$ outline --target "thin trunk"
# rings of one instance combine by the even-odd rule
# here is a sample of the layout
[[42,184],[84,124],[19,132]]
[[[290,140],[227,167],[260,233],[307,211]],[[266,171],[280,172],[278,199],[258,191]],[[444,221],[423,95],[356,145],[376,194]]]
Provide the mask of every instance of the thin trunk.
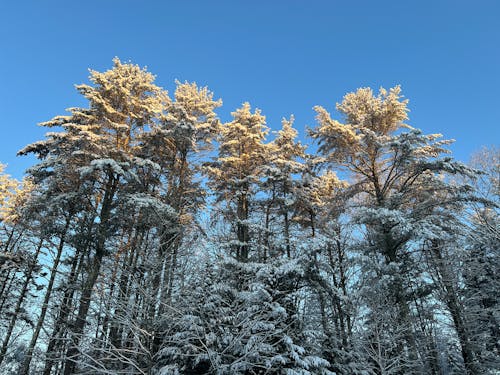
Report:
[[3,252],[8,252],[9,248],[11,242],[15,231],[15,227],[14,226],[11,230],[7,240],[4,246]]
[[100,221],[98,229],[95,251],[95,255],[91,264],[88,276],[83,288],[79,303],[78,315],[77,315],[72,332],[72,336],[70,345],[67,351],[64,369],[64,375],[70,375],[74,373],[78,362],[79,352],[79,346],[81,338],[86,322],[87,316],[91,301],[91,297],[93,289],[99,275],[102,262],[105,252],[105,245],[107,238],[107,232],[111,213],[112,205],[116,190],[118,186],[119,178],[109,174],[106,186],[100,214]]
[[[341,288],[343,295],[346,299],[348,294],[347,291],[347,279],[345,267],[346,267],[345,261],[344,259],[345,255],[343,247],[341,242],[338,238],[336,241],[337,254],[339,263],[340,289]],[[345,320],[347,327],[346,337],[350,337],[352,330],[352,324],[351,317],[349,313],[344,311],[345,312],[343,316]],[[338,232],[339,239],[340,237],[340,229]]]
[[46,358],[43,375],[50,375],[53,364],[55,359],[53,354],[60,343],[61,338],[60,337],[62,333],[67,327],[67,319],[70,313],[72,300],[75,292],[74,284],[75,284],[79,273],[79,269],[83,262],[87,249],[75,254],[68,279],[68,286],[64,294],[57,319],[52,333],[49,342],[46,352]]
[[[0,313],[2,310],[5,302],[9,295],[10,288],[15,277],[15,271],[11,279],[12,270],[10,267],[7,272],[2,275],[0,294],[0,298],[2,299],[2,303],[0,305]],[[13,227],[10,232],[7,240],[4,246],[3,251],[6,253],[8,253],[15,231],[15,227]],[[14,244],[18,241],[15,241],[14,243]],[[0,266],[1,268],[1,263]]]
[[93,260],[88,278],[84,286],[80,299],[80,303],[77,317],[72,332],[72,336],[70,346],[67,351],[66,360],[64,371],[64,375],[72,375],[75,371],[79,353],[79,349],[78,348],[81,337],[86,321],[87,314],[90,306],[92,290],[98,277],[103,256],[101,252],[100,255],[96,254]]
[[76,248],[75,254],[73,259],[69,276],[68,275],[67,287],[64,293],[52,334],[51,334],[48,346],[46,352],[46,357],[43,375],[50,375],[52,367],[56,359],[54,355],[61,345],[62,337],[65,332],[68,328],[68,319],[71,309],[74,295],[76,290],[75,285],[83,267],[85,257],[87,256],[90,247],[92,235],[92,223],[95,217],[91,217],[90,220],[82,220],[81,233],[83,233],[85,228],[85,240],[81,246]]
[[13,314],[10,321],[2,346],[0,353],[0,364],[2,363],[8,348],[8,345],[16,322],[27,293],[29,288],[29,285],[33,277],[33,271],[36,265],[39,254],[43,245],[44,240],[41,238],[37,247],[32,261],[26,273],[26,277]]
[[39,318],[25,356],[20,372],[20,374],[25,375],[29,374],[29,367],[31,362],[34,349],[44,322],[49,302],[52,292],[57,272],[64,246],[66,236],[68,231],[72,216],[67,216],[65,226],[60,238],[55,259],[51,270],[51,274],[42,306]]
[[315,230],[316,232],[315,223],[315,217],[314,213],[312,209],[310,209],[309,212],[310,219],[311,231],[311,237],[314,238],[315,236]]
[[25,231],[25,229],[21,229],[21,230],[16,238],[14,238],[15,231],[14,228],[13,228],[11,233],[5,246],[5,252],[12,252],[15,247],[19,241],[22,237]]
[[266,205],[265,226],[265,242],[263,252],[263,259],[264,263],[267,259],[268,255],[270,255],[270,227],[270,210],[271,204],[270,202]]
[[475,358],[464,316],[463,309],[460,305],[453,283],[451,274],[444,264],[444,260],[439,249],[439,244],[432,243],[431,248],[432,253],[435,258],[434,262],[436,265],[440,280],[442,284],[442,288],[445,293],[445,302],[451,315],[459,340],[466,373],[469,375],[475,375],[479,373],[475,364]]
[[[145,231],[141,230],[139,234],[139,238],[131,250],[132,250],[126,269],[129,270],[124,288],[127,303],[133,301],[133,306],[128,307],[130,314],[127,318],[127,320],[137,321],[138,308],[134,294],[134,289],[135,283],[134,276],[137,263],[137,258],[139,257],[145,236]],[[121,327],[120,336],[126,337],[122,343],[122,347],[128,352],[131,353],[134,343],[134,338],[137,332],[132,325],[122,325]],[[141,355],[139,350],[134,351],[134,355],[137,363],[138,361],[137,357]]]
[[[132,276],[129,282],[128,288],[129,294],[133,293],[134,303],[132,309],[134,316],[132,317],[138,321],[146,322],[147,312],[146,305],[144,302],[145,298],[144,293],[141,293],[143,285],[141,285],[142,277],[138,280],[134,278],[138,273],[138,267],[142,267],[144,257],[148,250],[149,244],[150,231],[146,231],[146,234],[142,236],[140,244],[133,260],[131,264]],[[146,324],[141,327],[146,331],[150,327]],[[149,342],[141,344],[144,347],[149,347]],[[131,328],[129,327],[129,335],[131,332]]]
[[[172,249],[171,262],[169,267],[168,278],[168,282],[167,287],[166,294],[162,300],[169,304],[171,303],[173,285],[173,281],[175,277],[175,273],[177,266],[177,259],[180,242],[179,234],[176,234],[174,240]],[[161,306],[159,311],[162,311]]]
[[[337,332],[339,332],[343,348],[346,349],[347,347],[347,333],[346,329],[344,308],[339,297],[336,293],[332,302],[332,306],[336,309],[337,313],[335,318],[337,327]],[[328,258],[331,270],[332,270],[332,281],[337,291],[340,289],[340,284],[336,276],[336,268],[337,270],[335,259],[333,255],[332,246],[328,244],[327,248]]]
[[[105,302],[104,313],[104,317],[102,321],[97,326],[96,337],[100,342],[98,345],[102,348],[108,347],[108,342],[113,347],[119,347],[119,342],[118,338],[119,336],[117,333],[119,323],[113,322],[110,325],[110,320],[112,321],[111,312],[112,306],[111,306],[115,288],[116,284],[116,277],[119,267],[119,257],[115,258],[115,263],[110,281],[109,301]],[[101,333],[99,338],[99,325],[102,324],[100,331]],[[122,266],[122,272],[125,272],[125,268]],[[119,298],[117,304],[119,306],[120,302]],[[115,314],[115,317],[117,314],[115,309]],[[119,309],[117,306],[116,309]],[[102,306],[102,299],[101,304]]]
[[286,248],[286,252],[287,258],[291,259],[291,247],[290,243],[289,224],[288,211],[285,207],[284,216],[284,229]]
[[[128,284],[131,272],[130,266],[130,262],[133,257],[137,241],[138,234],[137,230],[132,236],[133,229],[131,227],[128,236],[128,240],[125,246],[125,255],[122,261],[121,272],[118,284],[118,293],[117,302],[114,314],[114,319],[111,319],[112,321],[109,331],[109,337],[110,343],[114,349],[119,349],[122,345],[121,340],[123,329],[123,323],[121,319],[124,312],[125,306],[128,299]],[[112,280],[110,295],[112,298],[115,284],[116,271],[115,270]],[[105,316],[106,323],[108,322],[110,313]],[[118,269],[118,257],[116,265]]]
[[[176,261],[178,242],[177,238],[178,234],[176,233],[168,233],[161,249],[160,259],[163,260],[161,269],[154,269],[153,283],[152,288],[152,300],[149,308],[148,319],[151,333],[149,345],[150,353],[155,354],[159,349],[161,342],[161,336],[157,329],[155,322],[162,309],[162,296],[164,296],[163,286],[166,281],[168,288],[172,285],[170,280],[173,279],[174,268]],[[163,257],[168,250],[170,256],[166,258]]]
[[3,282],[2,283],[2,293],[3,295],[2,300],[0,304],[0,314],[3,310],[4,306],[6,302],[9,298],[10,291],[11,289],[15,279],[16,279],[15,274],[16,273],[9,269],[5,276],[5,278]]
[[286,181],[284,181],[283,194],[283,202],[282,206],[284,223],[284,227],[285,245],[287,258],[291,258],[290,232],[289,215],[288,217],[289,211],[287,205],[288,188],[286,184]]

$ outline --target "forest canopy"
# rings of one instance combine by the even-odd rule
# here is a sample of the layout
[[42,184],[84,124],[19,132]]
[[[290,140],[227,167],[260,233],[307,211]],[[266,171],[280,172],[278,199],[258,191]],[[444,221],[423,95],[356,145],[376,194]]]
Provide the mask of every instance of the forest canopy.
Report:
[[408,119],[408,102],[399,86],[375,91],[368,87],[346,94],[336,106],[315,106],[316,125],[299,136],[292,114],[282,120],[280,129],[272,133],[261,110],[244,103],[231,114],[231,120],[223,123],[216,112],[223,104],[210,90],[195,83],[177,81],[172,95],[155,83],[155,76],[139,66],[114,59],[112,68],[104,72],[90,71],[90,83],[75,86],[88,103],[40,124],[48,129],[46,137],[19,150],[19,155],[34,155],[37,159],[20,182],[7,175],[0,163],[0,374],[288,374],[386,375],[397,374],[495,374],[500,371],[499,258],[500,149],[495,146],[480,150],[467,165],[453,159],[448,147],[452,143],[440,134],[425,134]]

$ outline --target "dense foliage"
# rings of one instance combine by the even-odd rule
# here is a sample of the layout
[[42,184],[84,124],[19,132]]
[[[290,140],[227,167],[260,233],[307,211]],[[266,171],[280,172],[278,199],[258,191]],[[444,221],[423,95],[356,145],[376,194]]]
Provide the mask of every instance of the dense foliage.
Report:
[[316,106],[317,124],[308,134],[318,151],[310,154],[299,140],[292,115],[270,139],[265,116],[246,102],[232,114],[232,121],[222,124],[214,111],[223,104],[208,89],[177,81],[173,97],[155,83],[155,77],[144,69],[115,59],[112,70],[90,73],[91,84],[76,87],[89,103],[86,108],[70,108],[68,114],[40,124],[51,129],[44,140],[26,146],[19,155],[34,154],[40,161],[28,170],[23,183],[10,178],[0,164],[0,373],[5,374],[289,374],[387,375],[392,374],[496,374],[500,369],[499,242],[499,148],[484,149],[469,167],[452,159],[440,134],[426,135],[408,124],[408,104],[397,87],[375,93],[367,87],[346,95],[336,108],[339,121],[321,106]]

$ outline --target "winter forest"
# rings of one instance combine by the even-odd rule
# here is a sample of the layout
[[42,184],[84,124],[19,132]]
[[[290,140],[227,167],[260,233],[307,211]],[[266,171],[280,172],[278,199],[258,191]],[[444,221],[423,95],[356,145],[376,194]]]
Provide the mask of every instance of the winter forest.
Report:
[[26,146],[18,155],[33,155],[38,159],[21,181],[14,180],[0,164],[0,373],[5,375],[136,374],[291,374],[384,375],[427,374],[500,374],[499,244],[500,240],[500,149],[494,146],[479,150],[467,165],[452,158],[448,147],[452,141],[437,134],[425,134],[409,123],[408,104],[399,86],[377,91],[365,87],[344,96],[337,105],[317,103],[315,125],[299,136],[293,116],[284,118],[281,124],[267,124],[264,114],[247,103],[231,112],[232,120],[224,124],[216,113],[223,104],[208,88],[178,81],[172,94],[155,84],[155,76],[144,68],[115,58],[112,68],[104,72],[90,71],[90,83],[75,86],[89,104],[39,124],[48,129],[45,139]]

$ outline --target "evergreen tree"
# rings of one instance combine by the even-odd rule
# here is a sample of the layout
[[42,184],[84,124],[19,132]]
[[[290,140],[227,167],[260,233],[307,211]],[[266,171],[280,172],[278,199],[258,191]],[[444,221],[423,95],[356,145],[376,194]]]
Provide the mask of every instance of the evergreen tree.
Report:
[[[63,132],[47,134],[50,139],[27,146],[20,154],[34,153],[43,161],[30,171],[36,183],[45,183],[45,193],[53,191],[52,200],[66,201],[67,206],[58,205],[59,208],[64,208],[67,221],[66,230],[76,213],[90,211],[94,212],[91,232],[93,236],[92,255],[85,267],[86,273],[78,305],[78,312],[71,333],[73,343],[67,350],[64,374],[74,373],[78,362],[78,349],[90,306],[92,293],[100,272],[103,260],[108,253],[107,242],[117,229],[113,224],[115,210],[128,199],[134,198],[120,192],[126,190],[127,184],[136,180],[137,176],[134,170],[141,160],[136,154],[139,147],[137,135],[145,131],[146,127],[158,120],[164,109],[166,95],[162,89],[153,84],[154,76],[133,64],[123,64],[115,58],[113,69],[103,73],[91,71],[91,80],[95,86],[81,85],[76,87],[89,101],[90,105],[88,109],[72,108],[70,116],[60,116],[42,125],[50,127],[59,126],[63,127]],[[52,271],[57,273],[57,266],[60,259],[59,251]],[[64,239],[62,236],[59,248],[63,248]],[[29,366],[29,362],[25,362],[25,370]]]
[[[311,133],[320,143],[320,151],[329,163],[345,169],[350,172],[355,182],[352,186],[353,194],[357,199],[353,218],[364,230],[363,254],[371,259],[363,275],[370,286],[381,285],[375,292],[385,295],[384,303],[397,308],[397,319],[387,316],[386,320],[392,320],[395,334],[404,331],[404,337],[395,353],[400,357],[401,369],[407,373],[419,371],[424,365],[419,359],[411,301],[411,294],[416,280],[422,278],[422,273],[414,273],[410,278],[411,271],[416,269],[415,245],[429,239],[440,238],[446,232],[452,217],[442,213],[454,209],[471,198],[469,187],[452,185],[442,178],[442,174],[473,174],[465,166],[441,155],[447,152],[445,147],[450,141],[439,141],[440,134],[425,135],[403,123],[407,118],[407,100],[402,99],[399,86],[388,91],[381,89],[379,95],[375,96],[371,89],[360,89],[355,93],[347,94],[337,108],[345,117],[345,124],[332,119],[326,110],[321,107],[316,107],[319,126]],[[468,372],[475,373],[468,348],[468,340],[462,336],[460,327],[456,326],[464,352],[464,362]],[[369,306],[375,315],[378,310],[377,306]]]
[[295,129],[293,117],[284,120],[273,141],[265,143],[269,129],[260,110],[252,111],[248,102],[231,114],[234,120],[221,125],[215,111],[221,104],[206,87],[178,81],[172,98],[154,82],[156,78],[143,68],[114,59],[112,70],[90,73],[91,85],[76,86],[89,103],[87,108],[69,108],[69,114],[41,124],[51,130],[44,140],[28,145],[19,154],[34,154],[40,161],[28,170],[22,184],[9,177],[0,163],[0,372],[8,374],[265,374],[493,374],[499,368],[498,321],[499,166],[497,148],[483,149],[470,168],[444,155],[450,142],[437,134],[426,135],[406,124],[409,105],[397,87],[374,94],[368,87],[346,95],[337,108],[344,120],[336,121],[323,107],[316,107],[318,126],[309,133],[319,142],[318,153],[307,155]]
[[464,284],[463,296],[467,319],[472,337],[472,345],[477,356],[478,366],[482,373],[492,373],[500,367],[500,344],[498,340],[500,336],[500,317],[498,313],[500,309],[497,293],[500,288],[500,258],[498,250],[500,242],[500,217],[499,213],[500,201],[500,149],[496,147],[484,148],[472,156],[471,166],[480,170],[482,174],[472,181],[478,194],[486,200],[488,204],[473,204],[470,221],[471,225],[465,247],[466,251],[464,255]]
[[210,180],[209,184],[215,193],[218,202],[226,204],[224,214],[230,223],[236,236],[230,247],[236,258],[243,261],[249,260],[251,243],[250,232],[250,224],[252,199],[256,193],[256,184],[262,179],[262,169],[266,162],[267,148],[264,142],[268,129],[265,125],[265,117],[261,115],[260,109],[251,114],[251,108],[249,103],[244,103],[241,108],[232,113],[233,121],[223,125],[220,130],[219,147],[219,154],[217,160],[209,165],[206,169]]
[[218,262],[215,269],[207,270],[209,277],[202,281],[197,289],[185,297],[184,302],[177,313],[177,319],[170,323],[162,350],[158,354],[158,373],[167,374],[258,374],[262,373],[287,374],[331,374],[328,370],[328,362],[313,352],[315,335],[302,329],[298,311],[293,298],[304,285],[299,262],[284,260],[275,260],[266,264],[246,262],[229,259]]
[[[276,230],[282,232],[277,236],[277,241],[283,242],[281,254],[285,254],[288,258],[292,258],[292,224],[293,214],[297,206],[297,191],[299,188],[299,182],[298,177],[303,171],[305,167],[302,161],[305,157],[305,147],[295,140],[299,134],[293,127],[294,118],[291,116],[290,120],[282,119],[282,128],[277,133],[276,139],[268,145],[269,149],[268,153],[269,159],[264,167],[264,172],[265,180],[261,189],[268,192],[268,197],[266,207],[266,231],[270,230],[269,226],[271,210],[276,209],[277,219],[280,224]],[[266,237],[267,247],[269,247],[268,235]]]

